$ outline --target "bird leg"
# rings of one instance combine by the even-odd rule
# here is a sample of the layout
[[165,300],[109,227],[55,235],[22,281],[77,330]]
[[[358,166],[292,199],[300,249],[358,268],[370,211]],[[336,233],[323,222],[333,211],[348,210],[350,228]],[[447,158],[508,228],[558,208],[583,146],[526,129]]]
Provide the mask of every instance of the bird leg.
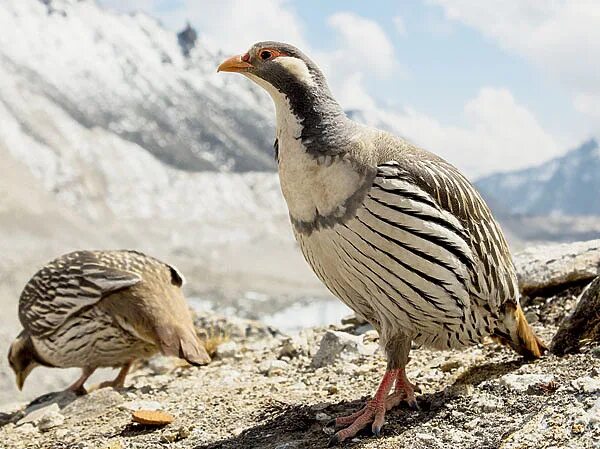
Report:
[[71,385],[66,390],[71,391],[78,395],[83,395],[87,394],[87,390],[85,389],[84,385],[87,380],[94,372],[96,368],[88,367],[84,367],[82,370],[82,375]]
[[404,401],[408,404],[411,409],[415,410],[419,409],[415,394],[415,392],[421,392],[420,388],[409,381],[406,375],[406,372],[404,368],[400,368],[396,379],[394,391],[386,400],[386,411],[394,408]]
[[387,401],[390,392],[398,375],[398,369],[386,371],[373,399],[367,402],[367,404],[360,410],[351,415],[335,419],[335,426],[349,426],[334,434],[329,443],[330,447],[356,435],[361,430],[372,422],[372,430],[375,435],[379,435],[382,426],[384,422],[385,413],[387,409]]
[[[398,335],[388,341],[386,345],[386,351],[388,359],[388,364],[386,372],[373,399],[369,401],[361,410],[351,415],[334,419],[335,427],[348,426],[333,435],[329,442],[330,447],[354,436],[370,423],[373,434],[379,436],[385,420],[385,412],[399,405],[403,401],[407,401],[411,408],[418,408],[415,396],[416,387],[407,379],[405,367],[409,360],[408,354],[410,350],[411,340],[403,335]],[[395,384],[394,393],[390,393]]]
[[127,375],[132,364],[132,360],[123,365],[120,370],[117,376],[114,380],[110,381],[104,381],[98,386],[99,390],[101,388],[111,387],[115,389],[122,388],[124,387],[124,383]]

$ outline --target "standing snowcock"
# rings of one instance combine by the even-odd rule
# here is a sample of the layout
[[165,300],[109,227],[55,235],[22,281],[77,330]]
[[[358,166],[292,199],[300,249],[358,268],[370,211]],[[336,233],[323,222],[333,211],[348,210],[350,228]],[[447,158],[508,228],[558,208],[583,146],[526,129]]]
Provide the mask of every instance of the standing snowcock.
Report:
[[441,158],[389,133],[359,124],[349,119],[333,96],[319,67],[294,46],[278,42],[261,42],[252,46],[248,52],[224,61],[217,70],[240,73],[264,88],[272,97],[276,110],[276,147],[279,176],[294,233],[306,260],[320,279],[332,293],[375,327],[387,357],[387,369],[374,397],[358,413],[335,419],[335,426],[340,429],[329,442],[333,445],[352,437],[369,423],[375,436],[380,434],[386,411],[405,401],[416,408],[415,387],[407,378],[405,371],[412,343],[440,349],[458,348],[479,343],[483,337],[490,335],[528,358],[538,358],[546,348],[527,322],[520,306],[515,269],[504,235],[485,202],[469,181],[453,166]]

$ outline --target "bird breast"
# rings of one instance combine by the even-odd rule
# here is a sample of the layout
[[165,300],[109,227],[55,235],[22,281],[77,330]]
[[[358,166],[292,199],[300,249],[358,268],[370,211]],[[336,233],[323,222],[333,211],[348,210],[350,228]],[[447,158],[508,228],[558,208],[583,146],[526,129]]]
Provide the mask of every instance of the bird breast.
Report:
[[318,217],[338,216],[343,214],[345,210],[340,210],[348,198],[352,196],[361,186],[363,178],[350,164],[342,159],[334,159],[322,161],[307,153],[301,142],[295,139],[285,139],[279,143],[280,154],[279,163],[279,172],[282,191],[292,218],[297,221],[312,223]]

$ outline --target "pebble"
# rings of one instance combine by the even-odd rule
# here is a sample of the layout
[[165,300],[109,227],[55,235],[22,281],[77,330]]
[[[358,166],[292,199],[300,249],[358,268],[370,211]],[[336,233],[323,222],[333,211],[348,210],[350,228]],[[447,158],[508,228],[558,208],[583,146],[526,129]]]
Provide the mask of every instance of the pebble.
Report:
[[119,408],[125,410],[133,412],[139,410],[147,410],[154,411],[159,410],[163,408],[162,404],[156,401],[137,400],[135,401],[131,401],[121,404]]
[[189,429],[185,427],[180,427],[175,429],[169,429],[162,433],[160,440],[162,442],[171,443],[185,439],[189,437],[191,433]]
[[572,386],[576,389],[585,393],[595,393],[600,391],[600,378],[595,378],[586,376],[575,379],[571,382]]
[[270,376],[277,376],[282,374],[288,369],[289,365],[288,363],[282,360],[273,359],[271,360],[266,360],[262,362],[258,365],[258,369],[259,373],[264,374]]
[[377,344],[372,344],[364,345],[362,336],[356,336],[343,332],[328,330],[321,339],[318,350],[312,360],[311,364],[313,368],[317,368],[330,365],[340,358],[355,359],[361,356],[365,356],[374,354],[377,348]]
[[459,360],[451,360],[441,364],[439,368],[443,372],[449,372],[454,370],[462,366],[462,362]]
[[137,410],[132,413],[132,417],[133,421],[144,425],[157,426],[161,426],[169,424],[173,422],[174,418],[169,414],[165,412],[154,410]]
[[18,426],[23,425],[21,424],[31,423],[35,424],[39,422],[47,415],[55,413],[60,413],[60,409],[57,403],[53,403],[46,406],[35,409],[19,420],[17,423]]
[[480,394],[473,398],[471,402],[473,406],[477,407],[481,409],[485,412],[492,412],[500,410],[504,407],[504,402],[501,398],[488,394]]
[[65,418],[60,412],[54,411],[50,411],[52,412],[47,413],[39,420],[38,424],[38,428],[42,431],[47,431],[53,428],[61,426],[65,422]]
[[331,420],[331,416],[326,413],[322,412],[318,412],[317,414],[316,412],[315,419],[318,421],[327,421]]
[[229,358],[233,357],[237,355],[239,351],[238,344],[233,341],[227,341],[218,345],[216,350],[216,354],[221,358]]
[[547,384],[554,380],[554,375],[548,374],[514,374],[510,373],[501,377],[499,381],[500,385],[506,386],[516,391],[523,392],[527,391],[531,387],[541,384]]
[[171,357],[161,356],[157,356],[152,358],[147,362],[150,369],[154,372],[158,374],[166,374],[174,370],[178,365],[177,359]]

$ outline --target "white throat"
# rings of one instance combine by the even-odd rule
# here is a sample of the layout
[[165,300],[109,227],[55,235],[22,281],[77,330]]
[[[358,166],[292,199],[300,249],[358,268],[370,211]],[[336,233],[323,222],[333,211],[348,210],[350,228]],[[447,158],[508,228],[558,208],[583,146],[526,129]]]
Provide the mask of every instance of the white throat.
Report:
[[311,222],[319,216],[328,216],[332,214],[337,214],[340,207],[361,185],[362,177],[346,159],[327,156],[317,158],[313,155],[308,153],[300,138],[303,127],[301,121],[293,112],[287,97],[266,81],[249,73],[245,73],[247,77],[265,89],[271,96],[274,102],[276,111],[276,137],[278,141],[279,155],[279,161],[278,168],[282,191],[292,218],[304,222]]

